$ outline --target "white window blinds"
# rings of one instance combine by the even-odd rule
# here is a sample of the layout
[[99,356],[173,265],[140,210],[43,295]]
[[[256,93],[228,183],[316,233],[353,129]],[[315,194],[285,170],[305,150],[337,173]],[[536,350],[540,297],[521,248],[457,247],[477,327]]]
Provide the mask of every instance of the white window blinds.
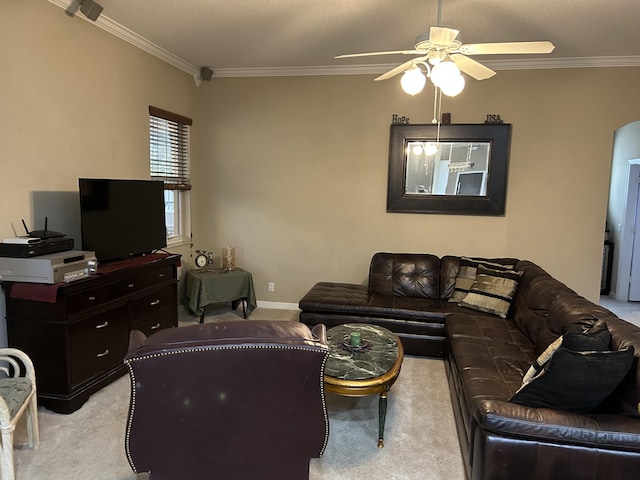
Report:
[[150,151],[150,172],[151,178],[165,181],[165,190],[191,190],[189,166],[189,131],[192,124],[191,119],[149,105]]

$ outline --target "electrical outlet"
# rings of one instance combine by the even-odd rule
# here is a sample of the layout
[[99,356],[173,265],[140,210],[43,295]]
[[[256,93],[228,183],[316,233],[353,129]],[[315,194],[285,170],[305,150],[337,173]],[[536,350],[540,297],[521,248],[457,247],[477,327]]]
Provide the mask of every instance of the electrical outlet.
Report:
[[268,291],[270,292],[274,292],[275,290],[275,283],[273,282],[269,282],[268,285]]

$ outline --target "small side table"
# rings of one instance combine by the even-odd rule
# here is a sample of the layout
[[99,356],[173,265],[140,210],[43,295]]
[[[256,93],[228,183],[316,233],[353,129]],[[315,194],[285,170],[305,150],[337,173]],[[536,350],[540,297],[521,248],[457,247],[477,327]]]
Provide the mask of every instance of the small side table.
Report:
[[240,268],[227,272],[220,268],[215,269],[189,270],[185,273],[186,286],[185,290],[186,302],[190,310],[200,316],[200,323],[204,322],[205,306],[215,303],[231,302],[233,310],[237,309],[238,301],[242,302],[244,319],[257,307],[252,277],[251,273]]

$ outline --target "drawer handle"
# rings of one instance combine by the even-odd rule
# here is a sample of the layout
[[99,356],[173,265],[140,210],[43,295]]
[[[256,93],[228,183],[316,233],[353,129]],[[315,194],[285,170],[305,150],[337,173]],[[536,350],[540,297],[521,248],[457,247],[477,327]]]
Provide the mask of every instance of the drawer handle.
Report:
[[161,273],[157,276],[160,278],[164,278],[165,276],[165,274],[163,273]]
[[106,356],[110,354],[110,353],[109,349],[106,349],[105,351],[96,355],[97,358],[105,357]]
[[92,296],[88,297],[88,300],[91,301],[95,301],[96,299],[96,297],[95,296]]
[[158,323],[150,327],[150,330],[155,330],[159,328],[160,328],[160,323]]
[[160,304],[160,300],[157,300],[150,302],[150,306],[154,306]]
[[94,328],[99,329],[104,328],[108,326],[110,322],[106,321],[103,323],[95,326],[97,327]]
[[132,288],[136,286],[135,285],[134,283],[130,283],[129,285],[128,283],[128,288]]

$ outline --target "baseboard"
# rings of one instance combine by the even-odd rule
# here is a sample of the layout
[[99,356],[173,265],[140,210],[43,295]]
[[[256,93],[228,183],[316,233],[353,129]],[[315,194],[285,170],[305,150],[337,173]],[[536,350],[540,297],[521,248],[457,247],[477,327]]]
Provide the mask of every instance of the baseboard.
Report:
[[272,309],[294,310],[298,310],[299,308],[297,303],[274,302],[268,301],[257,301],[257,306],[261,308]]

